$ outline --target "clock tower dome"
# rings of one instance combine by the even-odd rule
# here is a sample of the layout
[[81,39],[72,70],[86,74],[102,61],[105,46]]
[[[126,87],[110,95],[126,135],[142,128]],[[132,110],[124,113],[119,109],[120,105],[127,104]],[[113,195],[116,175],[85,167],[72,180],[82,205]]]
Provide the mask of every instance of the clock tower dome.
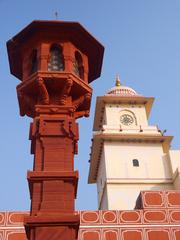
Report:
[[124,209],[133,209],[137,198],[141,190],[163,190],[176,189],[180,187],[178,183],[179,175],[175,175],[174,167],[179,151],[170,151],[170,144],[172,140],[172,136],[165,136],[156,125],[153,126],[148,124],[148,119],[154,99],[153,97],[145,97],[139,94],[131,88],[121,85],[118,77],[116,80],[116,86],[111,89],[103,96],[97,97],[94,124],[93,129],[94,131],[90,159],[89,183],[97,183],[99,209],[107,209],[111,210]]

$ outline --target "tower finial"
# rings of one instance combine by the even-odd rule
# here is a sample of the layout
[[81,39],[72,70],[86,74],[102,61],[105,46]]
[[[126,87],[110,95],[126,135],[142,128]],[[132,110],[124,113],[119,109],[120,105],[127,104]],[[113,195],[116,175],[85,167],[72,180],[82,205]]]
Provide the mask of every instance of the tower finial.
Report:
[[118,74],[116,77],[116,86],[120,86],[121,84],[120,78]]

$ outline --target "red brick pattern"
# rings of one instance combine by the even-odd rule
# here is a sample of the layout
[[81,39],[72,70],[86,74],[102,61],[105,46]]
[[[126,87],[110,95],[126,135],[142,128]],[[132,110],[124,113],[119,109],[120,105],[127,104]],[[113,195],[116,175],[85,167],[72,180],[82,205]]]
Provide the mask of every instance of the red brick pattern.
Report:
[[[153,191],[149,192],[141,192],[140,196],[138,200],[143,208],[130,211],[80,211],[80,226],[78,240],[150,240],[180,240],[180,203],[179,201],[180,191],[167,191],[169,192]],[[23,224],[22,224],[24,216],[28,214],[28,212],[0,212],[0,240],[26,240]]]
[[23,223],[24,216],[30,215],[29,214],[29,212],[0,212],[0,240],[25,240],[26,238]]
[[79,240],[88,240],[92,239],[101,240],[180,240],[180,191],[143,191],[138,198],[135,210],[129,211],[90,211],[92,212],[85,211],[81,211],[80,214],[81,223],[79,233]]
[[[111,211],[81,211],[80,213],[81,217],[81,226],[85,227],[91,225],[91,226],[104,225],[102,226],[111,225],[159,225],[176,224],[180,225],[180,209],[178,210],[174,210],[170,209],[170,210],[161,209],[161,210],[156,209],[149,210],[151,209],[147,210],[142,210],[130,211],[132,210],[116,211],[117,212],[112,211],[112,215],[111,216]],[[115,217],[111,219],[113,220],[108,219],[111,218],[108,216]],[[93,216],[94,218],[91,217]]]
[[180,234],[180,225],[178,228],[174,228],[168,227],[170,228],[160,227],[144,227],[140,226],[136,227],[127,227],[127,226],[123,228],[119,227],[107,227],[87,229],[80,228],[79,232],[79,236],[78,240],[92,240],[90,239],[97,240],[179,240]]
[[172,191],[142,191],[139,196],[136,203],[136,208],[150,209],[154,208],[158,209],[159,208],[179,208],[180,206],[180,191],[176,191],[170,190]]

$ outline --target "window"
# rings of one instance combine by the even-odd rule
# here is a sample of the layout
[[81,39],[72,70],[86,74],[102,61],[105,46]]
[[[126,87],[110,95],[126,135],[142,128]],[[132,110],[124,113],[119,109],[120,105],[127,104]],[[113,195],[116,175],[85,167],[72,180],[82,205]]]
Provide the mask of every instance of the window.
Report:
[[56,45],[53,45],[50,49],[50,57],[48,65],[48,71],[63,71],[64,69],[64,60],[62,50],[62,48]]
[[139,161],[137,159],[133,159],[132,161],[133,163],[134,168],[135,167],[139,167]]
[[84,70],[82,58],[79,52],[75,52],[75,57],[73,67],[74,73],[82,79],[84,79]]
[[35,49],[33,49],[31,56],[31,63],[30,70],[30,74],[32,74],[38,70],[38,65],[37,54],[37,50]]

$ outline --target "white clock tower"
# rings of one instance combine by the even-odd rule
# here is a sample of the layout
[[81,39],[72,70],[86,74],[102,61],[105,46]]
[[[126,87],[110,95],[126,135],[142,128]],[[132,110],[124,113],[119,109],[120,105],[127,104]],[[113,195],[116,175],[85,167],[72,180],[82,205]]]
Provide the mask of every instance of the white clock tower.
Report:
[[157,126],[149,126],[148,119],[154,99],[154,98],[141,96],[130,87],[121,86],[119,79],[116,79],[116,86],[109,90],[105,96],[97,97],[93,131],[94,131],[91,150],[89,178],[88,183],[97,183],[99,209],[107,209],[111,210],[126,209],[133,209],[137,198],[141,190],[161,190],[180,189],[180,177],[178,165],[180,167],[180,151],[176,151],[170,150],[171,136],[164,136]]

